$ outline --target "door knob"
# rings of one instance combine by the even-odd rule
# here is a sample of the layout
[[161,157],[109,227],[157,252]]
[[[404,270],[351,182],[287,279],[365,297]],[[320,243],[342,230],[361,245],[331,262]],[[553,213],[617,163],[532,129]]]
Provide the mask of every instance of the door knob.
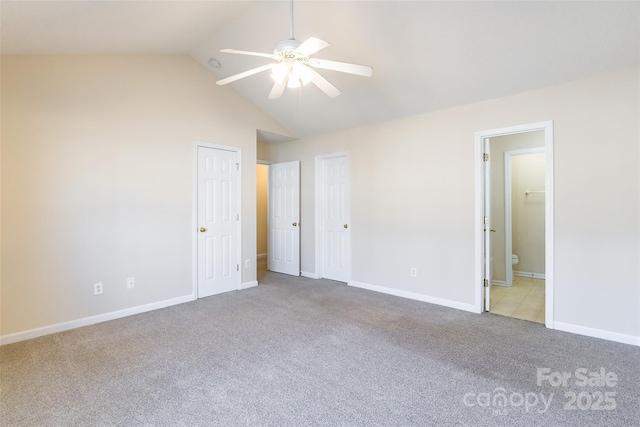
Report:
[[343,226],[346,230],[348,228],[348,224],[344,224]]
[[204,227],[200,227],[199,231],[202,232],[206,232],[207,229]]
[[297,225],[297,222],[295,222],[291,225],[294,227],[298,226]]

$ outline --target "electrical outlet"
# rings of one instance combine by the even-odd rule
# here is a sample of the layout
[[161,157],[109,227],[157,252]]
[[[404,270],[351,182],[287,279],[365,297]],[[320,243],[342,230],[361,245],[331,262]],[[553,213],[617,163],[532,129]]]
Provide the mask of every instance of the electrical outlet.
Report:
[[94,286],[94,295],[98,295],[103,294],[103,285],[100,281],[100,283],[94,283],[93,288]]
[[411,278],[412,277],[417,277],[417,268],[413,267],[412,267],[410,271]]
[[132,277],[126,279],[127,287],[127,289],[131,289],[135,287],[135,279]]
[[246,259],[245,262],[245,268],[249,268],[251,266],[250,259]]

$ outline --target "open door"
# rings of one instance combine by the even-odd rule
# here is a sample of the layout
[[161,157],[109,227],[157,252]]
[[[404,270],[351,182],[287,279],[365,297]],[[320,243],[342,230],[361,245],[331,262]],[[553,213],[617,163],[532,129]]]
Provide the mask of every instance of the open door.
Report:
[[[496,139],[503,136],[528,133],[538,131],[544,131],[545,168],[544,199],[544,272],[545,279],[544,290],[544,313],[545,325],[549,328],[554,328],[554,269],[553,170],[553,121],[547,121],[495,129],[485,130],[476,132],[474,137],[476,156],[476,188],[475,211],[476,216],[475,227],[475,251],[476,255],[475,270],[476,295],[475,306],[477,312],[489,311],[491,306],[491,275],[492,241],[491,236],[492,226],[501,224],[492,217],[491,209],[490,168],[491,160],[495,161],[499,160]],[[535,189],[539,198],[544,193],[538,184]],[[511,255],[505,250],[505,262],[509,263]],[[493,312],[499,311],[499,306],[494,305]],[[494,142],[490,147],[490,139]],[[490,148],[494,151],[491,156]]]
[[491,184],[490,161],[490,142],[488,137],[483,140],[483,174],[484,196],[483,204],[484,206],[483,221],[484,227],[483,231],[484,243],[484,266],[483,271],[484,293],[484,311],[490,311],[491,277],[491,201]]
[[272,271],[296,276],[300,276],[300,165],[299,161],[271,164],[269,168],[269,234],[268,269]]

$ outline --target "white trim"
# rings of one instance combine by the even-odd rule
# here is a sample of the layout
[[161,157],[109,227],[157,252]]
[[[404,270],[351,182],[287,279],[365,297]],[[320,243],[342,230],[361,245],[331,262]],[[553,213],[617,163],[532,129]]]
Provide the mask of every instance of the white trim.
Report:
[[[198,196],[197,192],[198,174],[198,147],[210,148],[235,152],[239,166],[237,188],[238,186],[237,197],[237,206],[240,219],[237,222],[237,262],[240,266],[243,260],[242,253],[242,221],[243,217],[242,212],[242,175],[243,171],[242,152],[241,148],[210,143],[199,141],[193,141],[193,183],[192,194],[193,200],[192,213],[192,292],[195,300],[197,297],[197,241],[198,235],[197,206]],[[237,286],[236,290],[240,290],[242,285],[242,270],[238,271]]]
[[[345,151],[322,155],[315,156],[315,268],[316,272],[313,278],[322,278],[323,276],[322,266],[323,262],[322,253],[322,246],[323,242],[322,237],[322,211],[323,207],[322,198],[322,189],[323,185],[322,172],[322,162],[327,159],[346,156],[349,162],[349,186],[351,181],[350,164],[350,151]],[[351,275],[351,266],[349,264],[347,276],[349,282]],[[351,256],[349,256],[349,262],[351,265]]]
[[185,296],[120,310],[55,324],[6,335],[0,337],[0,345],[4,345],[35,338],[42,336],[65,331],[117,319],[163,308],[195,300],[194,295],[185,295]]
[[508,285],[505,281],[497,280],[493,280],[492,278],[491,283],[491,285],[495,285],[505,287],[511,287],[511,285]]
[[246,282],[241,283],[240,288],[238,289],[242,290],[258,286],[258,281],[256,280],[252,281]]
[[545,174],[545,323],[546,327],[554,329],[554,249],[555,245],[554,228],[554,157],[553,145],[554,143],[553,126],[553,121],[548,121],[545,126],[545,163],[546,167]]
[[[267,235],[266,239],[267,251],[269,250],[271,244],[270,237],[271,231],[270,226],[271,198],[270,192],[271,180],[271,167],[267,164],[267,173],[266,192],[267,206],[266,219]],[[270,266],[269,251],[265,255],[267,260],[267,265],[266,267],[268,271]],[[256,232],[256,241],[257,239],[257,230]]]
[[475,312],[482,313],[483,289],[483,274],[482,268],[483,258],[482,235],[483,231],[482,216],[483,199],[482,176],[482,143],[484,139],[505,135],[543,130],[545,135],[546,164],[545,179],[545,287],[545,324],[547,328],[554,329],[554,204],[553,187],[553,120],[535,123],[475,132],[474,136],[475,152],[475,284],[476,288],[475,301]]
[[640,346],[640,336],[629,335],[598,329],[581,326],[563,322],[556,321],[554,324],[555,329],[561,331],[587,336],[631,345]]
[[474,281],[475,294],[474,313],[481,313],[484,311],[483,302],[484,298],[483,277],[484,258],[483,239],[484,230],[483,217],[483,159],[484,139],[476,131],[474,144],[475,184],[475,208],[474,212],[475,234],[474,238],[475,246],[475,268]]
[[504,219],[505,231],[504,235],[505,275],[505,281],[508,287],[513,285],[513,258],[512,215],[513,206],[512,201],[512,176],[511,155],[506,150],[504,153],[504,161],[503,165],[504,169],[504,214]]
[[533,148],[504,151],[504,205],[505,211],[504,215],[505,231],[505,276],[508,286],[512,286],[512,277],[514,273],[512,261],[513,250],[512,245],[512,162],[512,156],[533,154],[546,153],[545,147],[537,147]]
[[301,271],[301,276],[304,277],[314,279],[319,279],[322,277],[318,275],[319,274],[309,272]]
[[315,226],[315,274],[318,278],[322,278],[322,234],[321,230],[322,218],[322,172],[321,168],[322,164],[322,160],[320,156],[316,156],[315,161],[315,181],[314,179],[315,187],[315,216],[314,214]]
[[350,280],[347,284],[350,286],[377,292],[419,301],[447,307],[476,313],[477,312],[475,304],[467,304],[456,301],[434,297],[422,294],[374,285],[364,283]]
[[513,271],[512,275],[523,277],[547,280],[545,274],[535,273],[531,272],[517,271]]

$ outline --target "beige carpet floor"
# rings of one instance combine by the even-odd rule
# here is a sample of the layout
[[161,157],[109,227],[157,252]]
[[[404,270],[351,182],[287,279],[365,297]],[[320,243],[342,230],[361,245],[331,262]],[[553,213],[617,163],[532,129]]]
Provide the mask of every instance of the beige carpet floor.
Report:
[[[8,426],[408,426],[640,426],[640,348],[546,329],[541,324],[490,314],[479,315],[349,287],[341,283],[262,273],[260,287],[219,295],[168,308],[0,347],[0,425]],[[616,384],[581,384],[581,369],[594,375],[614,373]],[[563,385],[553,382],[563,371],[571,375]]]

